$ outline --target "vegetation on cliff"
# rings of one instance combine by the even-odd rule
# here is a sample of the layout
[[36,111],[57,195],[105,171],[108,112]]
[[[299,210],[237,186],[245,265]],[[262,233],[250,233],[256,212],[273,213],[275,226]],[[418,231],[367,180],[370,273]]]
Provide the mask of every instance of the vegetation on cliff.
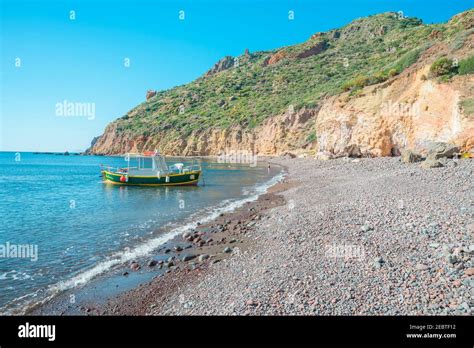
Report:
[[[396,13],[385,13],[355,20],[344,27],[327,32],[314,34],[304,43],[279,49],[249,53],[247,49],[238,57],[226,56],[203,76],[188,84],[157,93],[108,126],[105,132],[113,130],[117,137],[125,135],[129,138],[146,138],[159,136],[161,140],[185,139],[193,134],[210,129],[224,129],[234,126],[250,129],[257,127],[267,118],[283,113],[290,109],[297,111],[303,108],[315,108],[326,98],[347,91],[354,95],[365,86],[380,83],[390,79],[417,63],[433,45],[441,43],[449,45],[451,54],[463,48],[469,36],[473,34],[474,10],[457,15],[445,24],[424,25],[420,19],[406,18]],[[433,64],[432,70],[433,76],[449,75],[454,72],[451,58],[445,57]],[[472,73],[472,56],[455,69],[458,74]],[[311,141],[317,137],[309,129],[306,135]]]

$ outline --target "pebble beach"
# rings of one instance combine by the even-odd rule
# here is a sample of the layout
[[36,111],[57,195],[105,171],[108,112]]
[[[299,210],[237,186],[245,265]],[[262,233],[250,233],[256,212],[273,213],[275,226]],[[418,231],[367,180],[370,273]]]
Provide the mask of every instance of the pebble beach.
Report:
[[[402,163],[399,158],[350,159],[344,158],[327,161],[293,158],[278,158],[270,161],[288,169],[285,181],[273,187],[257,201],[204,227],[200,240],[194,251],[194,256],[179,259],[161,276],[113,299],[93,312],[97,314],[166,315],[464,315],[471,315],[473,304],[471,298],[474,270],[472,266],[474,222],[473,160],[451,160],[445,167],[426,169],[415,163]],[[205,234],[219,236],[206,250]],[[179,238],[193,240],[192,233]]]

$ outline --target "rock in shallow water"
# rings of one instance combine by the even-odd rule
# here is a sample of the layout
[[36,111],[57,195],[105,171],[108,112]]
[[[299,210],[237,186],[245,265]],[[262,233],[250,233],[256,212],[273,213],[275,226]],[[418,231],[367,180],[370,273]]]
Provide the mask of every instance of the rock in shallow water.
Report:
[[141,267],[137,262],[133,262],[130,264],[130,268],[134,271],[138,271]]

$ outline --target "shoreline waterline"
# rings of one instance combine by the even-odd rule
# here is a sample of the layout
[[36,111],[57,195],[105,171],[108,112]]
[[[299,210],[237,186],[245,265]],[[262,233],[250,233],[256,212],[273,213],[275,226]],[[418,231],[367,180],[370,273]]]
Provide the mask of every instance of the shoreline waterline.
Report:
[[114,253],[104,260],[93,266],[66,280],[58,282],[48,287],[43,295],[41,300],[37,298],[37,292],[24,295],[15,299],[2,308],[2,315],[18,315],[34,313],[53,300],[69,291],[78,290],[96,280],[99,282],[101,277],[107,278],[107,274],[119,269],[125,269],[127,264],[134,260],[146,258],[163,245],[171,241],[179,235],[200,225],[208,223],[222,214],[231,212],[249,202],[257,200],[260,195],[264,193],[272,186],[284,179],[286,175],[282,167],[280,172],[265,182],[260,184],[255,184],[253,190],[248,197],[232,199],[227,199],[221,202],[217,206],[209,207],[203,212],[193,213],[185,220],[184,224],[177,224],[170,223],[167,227],[168,231],[161,233],[156,237],[152,237],[133,247],[127,247],[123,250]]

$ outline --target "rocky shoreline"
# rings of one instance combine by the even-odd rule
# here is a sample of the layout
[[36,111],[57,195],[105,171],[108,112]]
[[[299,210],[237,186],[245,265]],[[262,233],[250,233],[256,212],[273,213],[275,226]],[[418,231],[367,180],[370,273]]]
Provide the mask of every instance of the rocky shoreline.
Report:
[[[267,194],[237,211],[195,231],[192,235],[182,235],[183,243],[192,243],[197,256],[187,259],[181,254],[172,266],[162,264],[168,271],[150,282],[110,300],[90,314],[109,315],[398,315],[471,315],[473,305],[469,292],[473,284],[472,256],[474,252],[473,161],[469,159],[453,160],[455,165],[426,169],[415,163],[401,163],[400,158],[342,159],[327,161],[281,158],[273,161],[288,168],[289,176],[286,182],[276,186]],[[214,245],[206,245],[209,239],[217,241]]]
[[[158,250],[158,254],[167,254],[166,258],[159,261],[152,259],[147,263],[147,267],[152,267],[161,272],[151,282],[143,284],[132,290],[110,299],[105,305],[90,304],[90,308],[85,308],[87,314],[112,315],[149,315],[151,309],[158,309],[159,303],[163,303],[171,297],[185,284],[199,279],[215,268],[217,264],[226,262],[230,257],[239,257],[251,249],[254,242],[248,235],[254,228],[256,224],[267,216],[270,209],[285,204],[284,198],[277,194],[289,186],[285,181],[272,187],[255,201],[247,203],[241,207],[229,213],[223,213],[217,218],[211,222],[199,225],[196,229],[186,232]],[[142,266],[133,262],[130,265],[131,272],[140,270]],[[128,276],[128,271],[123,274]],[[172,249],[168,245],[173,245]]]
[[[146,287],[151,279],[151,284],[158,282],[159,287],[170,288],[180,279],[184,281],[205,269],[245,250],[252,241],[245,234],[262,218],[265,211],[278,205],[284,204],[284,198],[275,194],[278,190],[284,189],[287,185],[278,180],[285,173],[282,167],[278,175],[271,180],[279,183],[267,189],[267,193],[259,195],[254,202],[252,196],[240,206],[230,211],[223,212],[216,218],[205,223],[197,222],[195,227],[167,241],[148,256],[137,258],[128,263],[115,267],[108,272],[97,277],[90,282],[83,286],[67,290],[41,302],[34,303],[22,311],[28,315],[80,315],[123,314],[144,314],[137,302],[128,309],[118,310],[104,304],[108,299],[112,302],[126,297],[133,293]],[[261,158],[266,164],[268,159]]]

